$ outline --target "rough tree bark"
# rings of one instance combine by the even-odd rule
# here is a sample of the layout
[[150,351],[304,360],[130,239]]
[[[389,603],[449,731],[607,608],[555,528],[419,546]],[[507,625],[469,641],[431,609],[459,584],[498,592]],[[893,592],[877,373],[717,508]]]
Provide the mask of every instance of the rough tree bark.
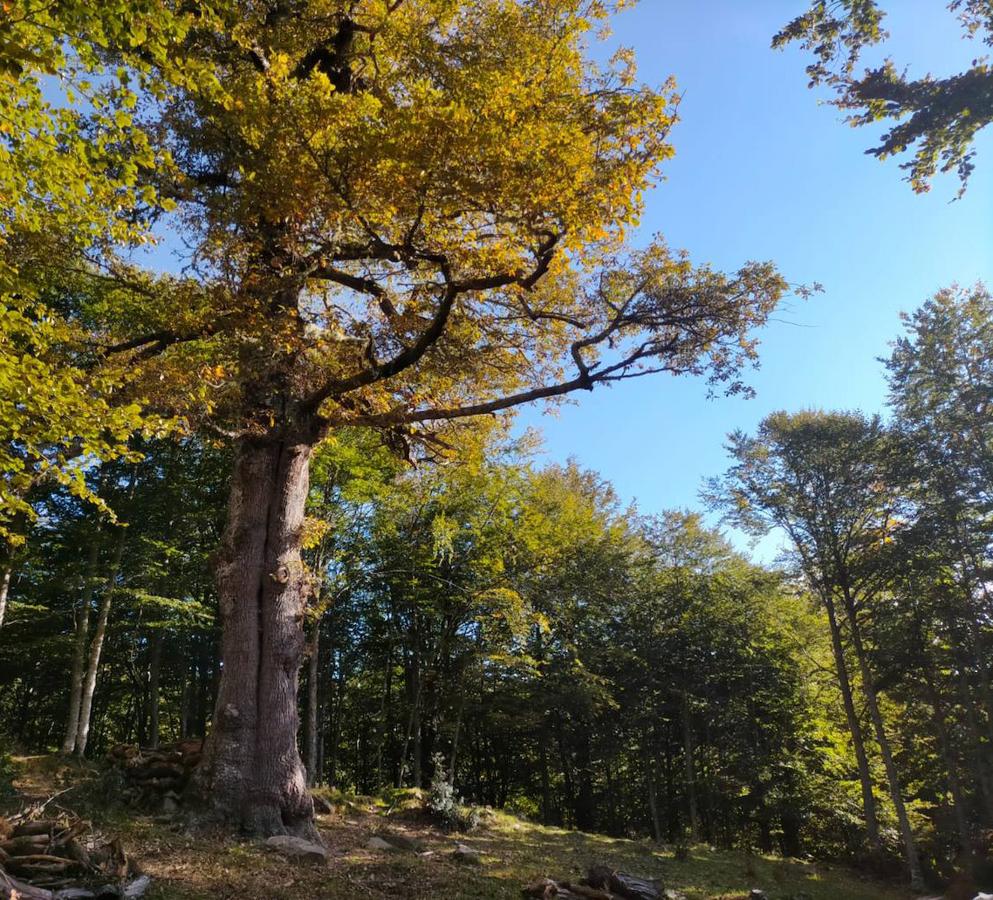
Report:
[[215,564],[223,629],[221,647],[222,668],[211,731],[193,788],[209,818],[258,835],[292,834],[318,840],[304,767],[297,748],[298,712],[298,676],[304,650],[304,611],[309,588],[299,550],[308,484],[313,437],[240,439],[229,498],[228,518]]

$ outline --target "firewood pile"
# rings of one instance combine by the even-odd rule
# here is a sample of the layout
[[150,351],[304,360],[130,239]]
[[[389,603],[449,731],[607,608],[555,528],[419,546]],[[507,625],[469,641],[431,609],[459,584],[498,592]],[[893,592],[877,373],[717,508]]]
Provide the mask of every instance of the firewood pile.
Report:
[[665,895],[658,882],[615,871],[605,866],[592,866],[585,878],[575,882],[565,881],[556,881],[550,878],[541,879],[524,888],[523,897],[562,900],[664,900]]
[[64,811],[53,817],[37,818],[35,809],[9,818],[0,817],[0,899],[5,900],[85,900],[89,898],[139,898],[151,882],[145,875],[127,880],[135,874],[119,840],[106,840],[79,817]]
[[183,740],[153,749],[124,744],[116,745],[109,751],[108,758],[115,772],[120,774],[123,780],[119,793],[121,799],[137,807],[174,812],[181,801],[182,795],[194,770],[202,757],[202,740]]

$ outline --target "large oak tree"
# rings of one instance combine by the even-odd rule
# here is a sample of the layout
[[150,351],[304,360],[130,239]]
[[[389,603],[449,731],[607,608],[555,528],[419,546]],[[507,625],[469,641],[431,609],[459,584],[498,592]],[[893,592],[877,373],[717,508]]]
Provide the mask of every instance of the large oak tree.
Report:
[[[312,589],[300,551],[311,451],[330,431],[350,425],[379,429],[398,447],[441,441],[449,423],[652,373],[703,374],[730,391],[741,390],[740,369],[755,357],[751,328],[763,322],[788,286],[771,265],[750,263],[731,275],[692,265],[660,240],[635,251],[624,242],[671,147],[666,139],[676,116],[674,87],[642,87],[626,51],[602,68],[590,61],[587,42],[615,5],[596,0],[247,0],[191,11],[159,57],[140,59],[159,80],[140,94],[134,117],[156,156],[148,202],[184,263],[182,276],[156,276],[103,255],[92,277],[113,279],[129,298],[87,310],[99,356],[130,372],[135,397],[233,441],[236,449],[227,524],[216,564],[223,630],[221,682],[198,789],[209,813],[252,832],[313,834],[312,806],[297,748],[297,676],[304,648],[303,620]],[[182,78],[159,59],[184,61]]]

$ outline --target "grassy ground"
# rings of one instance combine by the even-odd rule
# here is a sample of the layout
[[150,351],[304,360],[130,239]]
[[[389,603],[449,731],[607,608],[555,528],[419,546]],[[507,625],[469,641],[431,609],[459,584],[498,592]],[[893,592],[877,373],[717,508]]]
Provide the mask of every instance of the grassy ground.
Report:
[[[909,895],[895,888],[865,881],[840,868],[695,848],[683,862],[651,842],[626,840],[539,826],[501,813],[487,813],[479,830],[455,837],[430,826],[410,802],[388,810],[382,802],[363,797],[337,805],[333,814],[320,817],[319,824],[332,854],[326,867],[290,862],[252,843],[218,835],[185,833],[182,825],[103,804],[92,770],[65,764],[47,756],[16,759],[20,775],[15,783],[25,797],[47,797],[69,786],[75,787],[52,802],[91,816],[98,829],[121,838],[131,858],[155,881],[148,900],[191,900],[197,898],[254,898],[269,900],[388,898],[395,900],[490,900],[520,898],[521,886],[542,876],[574,880],[595,862],[634,874],[661,879],[665,887],[684,893],[691,900],[744,900],[752,887],[762,888],[772,900],[783,900],[804,894],[812,900],[898,900]],[[426,853],[377,851],[366,848],[371,835],[401,834],[419,841]],[[458,863],[450,856],[457,840],[481,852],[482,865]]]

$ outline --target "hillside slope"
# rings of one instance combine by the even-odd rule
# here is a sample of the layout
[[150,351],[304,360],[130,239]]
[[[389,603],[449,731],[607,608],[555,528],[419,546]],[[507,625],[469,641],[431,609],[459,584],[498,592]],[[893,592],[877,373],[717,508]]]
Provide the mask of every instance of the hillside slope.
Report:
[[[751,888],[762,888],[771,900],[801,897],[817,900],[897,900],[910,896],[896,888],[862,880],[841,868],[694,847],[686,860],[676,861],[672,851],[645,841],[618,839],[537,825],[499,812],[485,812],[482,825],[471,834],[452,836],[430,825],[411,799],[391,810],[374,798],[335,798],[334,811],[318,820],[331,854],[326,866],[289,861],[252,842],[185,831],[182,823],[100,803],[97,770],[64,764],[52,757],[17,758],[19,799],[14,802],[48,797],[70,788],[54,801],[93,819],[96,827],[121,839],[129,855],[154,882],[148,900],[192,900],[196,898],[253,898],[271,900],[386,898],[409,900],[518,900],[524,885],[543,876],[575,880],[593,863],[660,880],[664,886],[695,900],[745,900]],[[481,864],[458,863],[451,854],[458,841],[481,853]],[[417,848],[391,851],[368,847],[376,834]]]

